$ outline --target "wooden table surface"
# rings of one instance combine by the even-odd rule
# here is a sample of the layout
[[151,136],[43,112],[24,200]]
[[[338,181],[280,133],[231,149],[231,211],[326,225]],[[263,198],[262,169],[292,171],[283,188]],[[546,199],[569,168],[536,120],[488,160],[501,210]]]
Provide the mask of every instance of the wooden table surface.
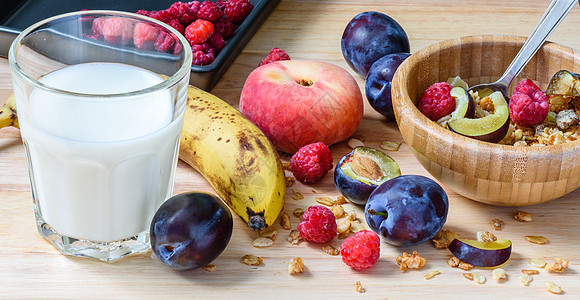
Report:
[[[512,258],[505,267],[509,279],[499,282],[491,278],[490,270],[474,270],[487,276],[487,282],[481,285],[463,278],[461,270],[449,267],[445,262],[450,256],[448,250],[436,249],[431,242],[412,247],[396,248],[383,243],[379,262],[371,269],[361,272],[354,271],[342,263],[340,257],[324,254],[319,247],[303,242],[293,247],[286,240],[289,231],[279,228],[278,238],[271,248],[252,248],[251,243],[258,235],[235,217],[233,238],[221,256],[215,260],[216,270],[211,273],[202,269],[178,273],[162,265],[150,252],[129,257],[110,263],[62,255],[39,235],[35,227],[30,188],[19,131],[13,128],[4,128],[0,133],[0,298],[130,298],[135,297],[168,298],[172,296],[234,298],[372,298],[407,299],[411,297],[453,299],[487,299],[503,297],[533,299],[559,297],[580,298],[580,279],[579,273],[580,249],[578,191],[544,204],[521,208],[532,214],[533,222],[522,224],[511,217],[516,208],[483,205],[460,196],[445,187],[451,201],[446,227],[464,236],[474,238],[477,231],[491,230],[490,220],[496,218],[506,222],[501,231],[495,232],[498,237],[513,240]],[[352,72],[341,55],[340,40],[344,28],[351,18],[363,11],[375,10],[388,14],[401,24],[410,38],[411,53],[437,41],[469,35],[490,34],[529,35],[551,0],[481,0],[407,0],[348,0],[316,1],[282,0],[212,92],[236,107],[246,77],[273,46],[283,48],[294,59],[322,60],[336,64]],[[365,136],[367,146],[378,147],[382,140],[402,141],[396,123],[384,121],[365,101],[365,116],[356,135]],[[315,204],[314,197],[322,195],[339,196],[329,173],[320,184],[308,185],[295,184],[292,188],[303,192],[305,199],[297,201],[287,197],[285,210],[290,214],[296,208]],[[541,270],[528,287],[520,283],[521,268],[534,269],[526,262],[531,258],[540,258],[550,261],[556,257],[570,259],[570,268],[562,274],[554,274]],[[578,26],[580,22],[580,8],[576,7],[549,39],[580,50]],[[212,191],[204,179],[180,160],[176,180],[175,193],[195,190]],[[429,176],[403,143],[399,151],[388,153],[399,163],[404,174],[419,174]],[[400,271],[394,259],[403,252],[416,250],[428,260],[423,270]],[[7,59],[0,59],[0,103],[13,91]],[[286,272],[290,258],[301,256],[307,266],[304,274],[291,276]],[[244,254],[254,254],[265,258],[262,266],[250,267],[238,262]],[[350,151],[344,142],[331,147],[335,161]],[[524,235],[542,235],[548,238],[549,244],[538,245],[527,242]],[[547,292],[544,283],[549,280],[561,286],[563,294],[555,296]],[[346,209],[356,211],[365,225],[363,208],[347,204]],[[425,279],[424,274],[437,269],[442,273],[429,281]],[[359,295],[352,286],[359,280],[367,292]],[[356,77],[364,94],[364,78]],[[338,248],[342,240],[335,239],[331,244]],[[292,216],[292,227],[297,227],[297,219]]]

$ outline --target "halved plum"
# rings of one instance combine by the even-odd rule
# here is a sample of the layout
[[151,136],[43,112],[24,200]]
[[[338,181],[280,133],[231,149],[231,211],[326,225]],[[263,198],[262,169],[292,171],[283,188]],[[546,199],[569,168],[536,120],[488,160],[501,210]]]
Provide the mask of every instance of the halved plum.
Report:
[[457,86],[452,88],[450,92],[451,96],[455,98],[456,106],[455,110],[451,114],[451,119],[469,118],[473,118],[475,111],[475,107],[474,102],[471,96],[464,87]]
[[505,239],[501,239],[491,242],[485,242],[481,241],[456,238],[449,244],[448,248],[455,257],[464,262],[477,267],[497,267],[507,262],[511,256],[512,248],[512,244],[510,240]]
[[580,74],[575,73],[565,70],[560,70],[551,79],[546,92],[547,95],[556,95],[576,97],[580,96]]
[[401,175],[399,165],[389,156],[379,150],[363,146],[355,148],[348,154],[341,158],[335,169],[334,176],[335,185],[342,195],[351,202],[360,205],[364,205],[367,201],[369,196],[379,185],[388,180]]
[[509,126],[509,111],[507,103],[501,92],[495,92],[489,95],[494,106],[494,112],[484,117],[471,119],[471,118],[460,117],[456,119],[452,119],[448,123],[449,128],[454,132],[476,139],[489,142],[496,143],[502,140],[508,132]]

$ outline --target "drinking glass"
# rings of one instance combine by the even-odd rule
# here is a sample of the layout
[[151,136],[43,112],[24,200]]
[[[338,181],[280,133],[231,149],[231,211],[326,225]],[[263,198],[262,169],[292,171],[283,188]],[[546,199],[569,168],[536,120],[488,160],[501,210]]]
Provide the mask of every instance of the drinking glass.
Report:
[[158,207],[172,195],[174,177],[191,68],[191,49],[184,37],[171,27],[154,19],[131,13],[111,11],[81,11],[56,16],[39,22],[24,30],[14,41],[9,50],[9,64],[11,68],[20,129],[25,150],[37,227],[40,234],[64,254],[89,257],[105,261],[148,250],[150,246],[148,233],[151,220]]

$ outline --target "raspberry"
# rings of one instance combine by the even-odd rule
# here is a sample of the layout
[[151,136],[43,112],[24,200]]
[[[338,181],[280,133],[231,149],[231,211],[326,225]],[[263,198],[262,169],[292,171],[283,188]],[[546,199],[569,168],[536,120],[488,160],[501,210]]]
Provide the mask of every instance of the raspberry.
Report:
[[549,103],[548,98],[545,93],[538,88],[533,82],[524,80],[518,84],[509,101],[509,111],[511,120],[516,124],[523,127],[532,127],[543,122],[547,115],[549,110]]
[[533,83],[534,82],[530,79],[526,79],[521,81],[515,86],[514,93],[520,92],[524,92],[529,88],[531,88],[538,91],[541,91],[539,87]]
[[252,3],[248,0],[228,0],[225,6],[224,13],[228,19],[235,23],[240,23],[245,20],[246,17],[250,14],[254,7]]
[[227,2],[227,0],[217,0],[216,3],[218,5],[220,9],[224,10]]
[[190,24],[197,19],[197,15],[201,5],[201,2],[197,1],[191,1],[193,2],[186,3],[185,6],[179,8],[182,13],[180,18],[180,22],[185,26],[189,25]]
[[192,64],[202,66],[211,64],[215,59],[215,49],[211,47],[207,41],[206,43],[195,44],[191,45],[192,51]]
[[197,18],[206,20],[211,22],[215,22],[216,21],[221,17],[222,17],[224,13],[223,12],[216,3],[215,3],[211,1],[207,0],[202,2],[198,12],[197,14]]
[[380,238],[376,233],[368,230],[362,230],[357,232],[352,236],[345,239],[342,244],[340,250],[343,262],[355,270],[363,270],[372,267],[378,260],[380,256]]
[[151,11],[149,15],[150,17],[158,20],[162,22],[167,23],[171,21],[172,17],[170,13],[166,10],[162,10],[160,11]]
[[198,19],[186,27],[185,32],[185,36],[187,40],[191,45],[196,44],[203,43],[209,39],[214,33],[214,24],[206,20]]
[[314,183],[320,181],[333,166],[333,160],[332,155],[328,147],[323,142],[318,142],[312,144],[306,145],[301,148],[291,157],[290,166],[291,171],[296,179],[305,183]]
[[270,52],[267,57],[266,56],[258,66],[260,66],[276,61],[286,60],[290,60],[290,58],[286,52],[285,51],[275,47]]
[[308,207],[306,211],[303,213],[302,220],[297,226],[298,231],[300,232],[300,236],[309,242],[314,243],[323,243],[331,241],[335,237],[337,229],[336,220],[335,216],[329,208],[319,205]]
[[235,26],[230,20],[225,17],[221,17],[221,18],[217,20],[214,24],[215,30],[215,32],[220,34],[223,38],[224,40],[228,40],[234,35],[235,31]]
[[173,49],[173,47],[176,42],[176,41],[173,36],[170,35],[163,31],[161,31],[159,35],[154,44],[155,49],[159,52],[168,52]]
[[210,47],[214,49],[216,53],[218,53],[224,48],[225,44],[225,42],[223,38],[219,33],[216,33],[208,40]]
[[451,85],[445,82],[440,82],[432,85],[423,93],[418,103],[418,107],[421,112],[431,120],[436,121],[449,114],[455,110],[455,98],[450,95]]
[[139,49],[151,49],[154,47],[154,43],[156,42],[159,35],[160,31],[159,29],[147,23],[140,22],[135,25],[133,37],[133,42],[135,46]]
[[[107,42],[112,43],[117,43],[125,45],[133,38],[134,29],[134,25],[132,21],[128,19],[120,17],[115,17],[111,18],[104,18],[101,23],[97,21],[102,18],[98,18],[93,21],[93,35],[95,30],[99,30],[101,34]],[[95,27],[95,20],[99,25]]]
[[146,10],[140,9],[142,10],[139,10],[135,13],[137,14],[145,16],[150,16],[150,12]]
[[178,19],[172,19],[168,24],[179,32],[183,35],[185,31],[185,28],[182,24]]

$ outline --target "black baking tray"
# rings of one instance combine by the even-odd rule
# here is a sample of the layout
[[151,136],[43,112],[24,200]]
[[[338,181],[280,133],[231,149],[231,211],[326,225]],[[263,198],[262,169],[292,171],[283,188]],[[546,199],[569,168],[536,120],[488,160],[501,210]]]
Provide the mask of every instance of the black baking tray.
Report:
[[[134,12],[140,9],[150,10],[162,10],[167,8],[176,1],[166,0],[85,0],[81,1],[71,0],[3,0],[3,7],[0,12],[0,56],[7,57],[9,47],[18,34],[27,27],[39,21],[59,14],[87,9],[100,9]],[[227,43],[212,64],[204,66],[193,65],[190,80],[190,84],[208,91],[212,89],[255,33],[280,1],[281,0],[249,0],[255,6],[251,13],[241,25],[236,29],[236,33]]]

